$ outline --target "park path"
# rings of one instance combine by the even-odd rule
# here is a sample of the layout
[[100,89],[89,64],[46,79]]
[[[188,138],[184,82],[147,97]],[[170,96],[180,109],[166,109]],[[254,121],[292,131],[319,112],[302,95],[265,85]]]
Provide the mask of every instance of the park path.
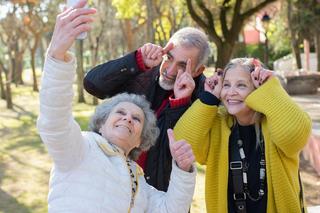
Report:
[[[306,160],[302,155],[301,157],[300,166],[301,172],[301,176],[304,186],[305,198],[309,207],[308,210],[309,213],[320,213],[320,173],[317,173],[314,168],[310,164],[310,162]],[[317,153],[313,153],[313,156],[318,158],[318,163],[320,160],[320,155],[319,151],[320,147],[320,89],[317,94],[309,95],[298,95],[292,96],[293,100],[299,105],[309,114],[311,118],[313,123],[312,128],[313,140],[316,140],[311,143],[318,143],[318,149]],[[305,152],[315,151],[309,147],[309,150],[307,145],[304,151]],[[303,153],[307,156],[308,156],[308,153]]]

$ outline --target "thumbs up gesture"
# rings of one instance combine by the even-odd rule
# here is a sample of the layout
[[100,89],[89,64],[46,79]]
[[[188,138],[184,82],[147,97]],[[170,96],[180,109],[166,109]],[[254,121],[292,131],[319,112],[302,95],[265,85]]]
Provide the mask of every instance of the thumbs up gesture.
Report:
[[172,157],[176,162],[179,168],[185,171],[190,172],[192,168],[192,165],[195,159],[191,146],[184,140],[182,140],[176,141],[174,137],[173,131],[172,129],[168,129],[167,132],[169,140],[169,144],[170,150]]

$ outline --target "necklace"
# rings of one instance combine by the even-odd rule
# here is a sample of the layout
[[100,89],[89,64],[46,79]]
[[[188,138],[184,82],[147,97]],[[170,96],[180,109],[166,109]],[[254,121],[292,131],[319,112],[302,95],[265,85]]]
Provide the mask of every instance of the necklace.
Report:
[[237,122],[235,125],[236,131],[237,143],[241,160],[243,165],[244,165],[242,169],[243,177],[243,187],[244,191],[247,195],[248,198],[253,201],[259,201],[264,196],[265,192],[264,187],[265,189],[265,177],[266,165],[265,161],[264,144],[264,140],[262,134],[261,127],[260,125],[259,131],[260,135],[257,139],[259,143],[259,147],[261,151],[261,158],[259,164],[259,181],[260,183],[257,197],[253,197],[250,193],[248,186],[248,181],[247,177],[248,171],[248,163],[245,154],[243,146],[243,142],[240,136],[239,124]]

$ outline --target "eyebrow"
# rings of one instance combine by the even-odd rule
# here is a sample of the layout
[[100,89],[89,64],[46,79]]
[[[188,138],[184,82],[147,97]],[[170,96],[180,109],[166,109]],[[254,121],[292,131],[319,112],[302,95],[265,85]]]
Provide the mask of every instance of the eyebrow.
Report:
[[[186,61],[178,61],[177,63],[181,66],[182,66],[186,67],[187,63]],[[169,52],[166,54],[168,55],[172,58],[174,59],[174,56]]]
[[[139,114],[136,113],[132,114],[132,115],[140,118],[140,120],[143,116]],[[119,110],[128,111],[128,110],[122,107],[121,107],[116,110]]]

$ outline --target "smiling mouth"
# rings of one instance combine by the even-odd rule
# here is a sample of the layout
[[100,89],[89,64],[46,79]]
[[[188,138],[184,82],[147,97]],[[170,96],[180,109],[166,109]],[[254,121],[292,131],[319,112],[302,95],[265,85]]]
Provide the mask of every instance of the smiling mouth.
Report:
[[162,75],[167,81],[171,81],[174,82],[175,80],[175,76],[171,77],[167,74],[167,70],[163,70],[165,71],[162,73]]
[[231,105],[240,104],[244,101],[236,100],[227,100],[227,103]]
[[114,127],[119,127],[126,128],[129,132],[130,134],[131,132],[130,128],[124,125],[117,125]]

